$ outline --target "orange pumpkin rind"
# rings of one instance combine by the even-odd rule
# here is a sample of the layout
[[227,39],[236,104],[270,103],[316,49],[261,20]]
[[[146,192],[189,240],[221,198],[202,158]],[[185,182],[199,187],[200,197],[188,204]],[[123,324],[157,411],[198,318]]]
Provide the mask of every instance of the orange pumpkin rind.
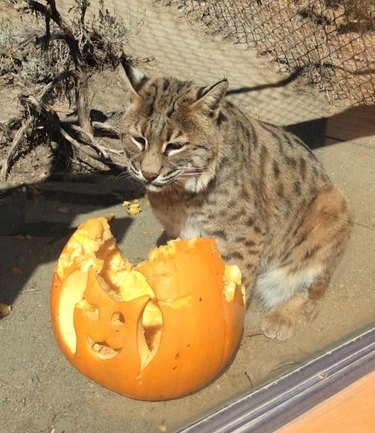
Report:
[[162,400],[180,397],[198,390],[218,376],[232,359],[242,334],[245,309],[244,292],[239,269],[236,265],[225,266],[218,251],[214,239],[198,238],[186,241],[178,239],[151,251],[147,260],[134,267],[120,252],[110,230],[107,218],[102,217],[89,220],[80,225],[64,247],[54,271],[51,293],[51,309],[52,325],[58,344],[69,361],[83,374],[111,390],[134,398],[146,400]]

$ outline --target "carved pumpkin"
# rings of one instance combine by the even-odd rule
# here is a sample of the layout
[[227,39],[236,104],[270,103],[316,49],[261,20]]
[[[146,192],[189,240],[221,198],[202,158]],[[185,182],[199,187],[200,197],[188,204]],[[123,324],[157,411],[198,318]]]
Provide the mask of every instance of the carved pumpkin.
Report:
[[185,395],[201,388],[218,375],[232,358],[241,337],[245,310],[243,288],[239,269],[235,266],[225,266],[212,239],[199,238],[187,241],[177,240],[150,252],[148,260],[134,267],[121,254],[112,235],[106,218],[90,219],[81,225],[72,236],[61,253],[54,273],[51,295],[51,311],[53,328],[58,344],[69,361],[83,374],[111,390],[135,398],[147,400],[163,400]]

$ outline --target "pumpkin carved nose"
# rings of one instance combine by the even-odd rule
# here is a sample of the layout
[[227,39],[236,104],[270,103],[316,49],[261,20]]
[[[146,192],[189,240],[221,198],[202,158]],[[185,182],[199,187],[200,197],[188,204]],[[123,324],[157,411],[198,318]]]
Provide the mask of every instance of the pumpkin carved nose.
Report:
[[148,181],[152,182],[154,180],[158,177],[159,173],[152,171],[148,171],[142,170],[143,177]]

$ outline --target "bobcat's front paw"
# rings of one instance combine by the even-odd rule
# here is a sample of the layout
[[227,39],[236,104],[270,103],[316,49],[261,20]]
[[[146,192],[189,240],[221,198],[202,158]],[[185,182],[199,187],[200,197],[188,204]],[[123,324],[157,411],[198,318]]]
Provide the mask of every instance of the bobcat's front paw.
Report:
[[295,321],[286,315],[286,314],[276,310],[277,311],[271,311],[265,315],[261,325],[261,328],[265,336],[273,339],[277,339],[281,341],[284,341],[288,339],[293,335],[295,328]]

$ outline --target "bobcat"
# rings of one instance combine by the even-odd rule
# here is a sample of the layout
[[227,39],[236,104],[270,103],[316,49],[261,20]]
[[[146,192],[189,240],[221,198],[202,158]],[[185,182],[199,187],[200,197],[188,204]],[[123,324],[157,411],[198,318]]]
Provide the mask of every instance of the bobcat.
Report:
[[325,290],[351,232],[351,216],[347,202],[340,191],[333,185],[313,153],[296,137],[281,128],[250,118],[224,97],[229,86],[226,79],[207,87],[198,87],[193,82],[183,81],[171,77],[151,79],[132,66],[124,65],[121,70],[129,95],[129,102],[120,126],[121,135],[129,173],[145,186],[153,211],[164,227],[168,236],[186,238],[201,236],[215,238],[225,262],[236,264],[240,267],[249,299],[254,289],[268,310],[262,322],[262,330],[267,337],[286,340],[293,334],[297,317],[308,298],[317,299]]

